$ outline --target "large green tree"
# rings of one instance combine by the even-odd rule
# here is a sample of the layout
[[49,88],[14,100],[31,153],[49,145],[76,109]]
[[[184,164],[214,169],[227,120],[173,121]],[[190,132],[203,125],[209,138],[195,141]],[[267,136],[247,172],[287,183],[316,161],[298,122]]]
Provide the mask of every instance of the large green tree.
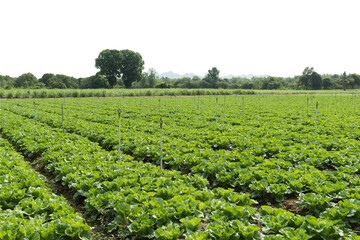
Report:
[[95,60],[95,67],[99,69],[100,69],[100,74],[105,75],[107,78],[110,86],[112,87],[116,85],[117,79],[121,77],[121,70],[120,68],[122,60],[121,54],[119,50],[114,49],[110,50],[111,49],[107,49],[102,51],[101,51],[99,55]]
[[349,77],[351,77],[353,81],[351,81],[351,84],[352,88],[358,87],[357,88],[360,86],[360,75],[353,73],[354,74],[350,74]]
[[20,75],[15,81],[15,86],[18,87],[27,88],[31,87],[35,87],[37,85],[38,81],[36,77],[31,73],[27,73]]
[[213,69],[208,70],[208,72],[204,79],[206,83],[207,83],[210,88],[216,88],[217,86],[217,84],[220,78],[219,79],[219,75],[220,71],[215,67],[211,68]]
[[321,89],[323,84],[321,75],[314,71],[311,76],[310,78],[311,88],[314,90],[319,90]]
[[46,88],[49,84],[49,80],[56,75],[52,74],[53,73],[45,73],[39,80],[39,82],[43,82],[41,83],[45,84]]
[[122,76],[122,79],[126,88],[130,88],[131,87],[133,82],[141,80],[141,75],[144,68],[144,62],[140,54],[136,52],[126,49],[120,51],[121,55],[121,64],[120,68]]
[[331,79],[329,78],[324,78],[323,81],[323,88],[326,89],[330,89],[332,84]]
[[107,49],[103,50],[95,60],[95,67],[100,69],[100,73],[106,76],[111,87],[115,86],[118,78],[122,78],[124,83],[125,87],[130,88],[133,82],[141,80],[141,75],[144,68],[144,62],[140,54],[136,52],[127,49],[123,50],[111,50]]
[[15,85],[15,81],[16,79],[7,75],[6,76],[0,75],[0,87],[3,88],[10,88]]
[[306,67],[301,75],[298,80],[298,86],[308,90],[309,89],[317,90],[321,89],[322,85],[322,79],[320,75],[316,72],[315,72],[313,67]]
[[310,87],[310,77],[312,73],[315,70],[313,69],[315,68],[311,67],[312,68],[306,67],[303,72],[301,76],[299,77],[298,82],[298,86],[303,88],[305,89],[309,89]]
[[340,76],[337,80],[337,82],[345,92],[346,88],[347,90],[348,85],[352,83],[353,81],[354,83],[354,80],[351,75],[348,75],[345,71],[344,73],[340,75]]

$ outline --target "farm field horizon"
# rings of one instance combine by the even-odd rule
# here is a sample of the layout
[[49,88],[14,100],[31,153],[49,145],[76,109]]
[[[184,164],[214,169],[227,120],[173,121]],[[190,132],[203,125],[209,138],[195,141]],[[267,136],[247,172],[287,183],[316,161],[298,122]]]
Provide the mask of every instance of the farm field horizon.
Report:
[[360,94],[360,89],[347,89],[346,91],[338,89],[330,90],[291,90],[287,89],[281,90],[233,89],[208,89],[204,88],[196,89],[181,89],[177,88],[155,89],[148,88],[140,89],[128,89],[120,88],[118,89],[0,89],[0,99],[14,99],[37,98],[80,98],[103,97],[137,97],[160,96],[183,96],[222,95],[312,95],[316,96],[327,95],[355,95]]
[[[137,97],[135,91],[130,99],[109,91],[82,98],[81,92],[69,94],[74,98],[59,98],[67,95],[47,98],[15,99],[0,99],[0,146],[7,157],[0,160],[1,175],[7,190],[0,197],[1,202],[0,239],[140,239],[359,239],[360,227],[360,143],[360,102],[356,91],[323,91],[319,92],[303,91],[302,95],[293,95],[293,91],[254,91],[247,95],[238,95],[246,92],[212,93],[221,95],[179,97],[175,96],[153,96],[157,93],[151,92],[151,97]],[[20,180],[19,172],[12,170],[6,174],[13,159],[19,164],[35,174],[31,179],[36,179],[37,173],[42,182],[36,185],[23,174],[21,184],[10,184]],[[65,186],[61,194],[67,196],[67,201],[53,190],[41,173],[51,177],[57,185]],[[36,204],[50,205],[48,194],[53,194],[60,205],[53,207],[35,208]],[[16,94],[12,92],[11,97],[16,98]],[[164,92],[158,95],[168,95]]]

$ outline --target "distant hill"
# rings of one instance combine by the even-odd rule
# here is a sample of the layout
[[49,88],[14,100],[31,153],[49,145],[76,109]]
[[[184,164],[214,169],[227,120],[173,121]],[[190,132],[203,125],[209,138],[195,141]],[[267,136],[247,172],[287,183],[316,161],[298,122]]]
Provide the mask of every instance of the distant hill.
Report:
[[226,79],[230,79],[236,77],[251,79],[255,77],[268,77],[268,75],[257,75],[250,74],[246,75],[234,75],[220,76],[221,78]]
[[[167,78],[165,77],[172,79],[177,79],[185,77],[194,78],[192,77],[196,76],[195,74],[191,73],[186,73],[182,75],[180,74],[175,73],[171,71],[167,72],[161,74],[157,73],[157,77],[160,78]],[[202,77],[200,76],[199,76],[200,78]]]
[[[205,77],[204,76],[200,76],[192,73],[178,74],[171,71],[163,73],[158,73],[155,75],[159,78],[162,78],[177,79],[185,77],[194,78],[192,77],[197,76],[201,78]],[[255,75],[249,74],[247,75],[232,75],[220,76],[220,78],[223,78],[230,79],[234,77],[238,77],[250,79],[254,77],[266,77],[269,75]]]

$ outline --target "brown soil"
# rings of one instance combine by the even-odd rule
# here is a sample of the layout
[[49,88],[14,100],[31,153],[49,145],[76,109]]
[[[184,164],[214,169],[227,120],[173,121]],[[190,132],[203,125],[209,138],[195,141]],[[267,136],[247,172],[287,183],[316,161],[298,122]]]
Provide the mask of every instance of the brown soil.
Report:
[[73,197],[76,192],[76,189],[71,189],[67,186],[62,185],[61,181],[55,182],[56,175],[55,174],[46,170],[42,162],[40,156],[32,160],[25,157],[26,162],[27,160],[30,166],[39,173],[46,177],[47,181],[46,182],[48,187],[51,191],[57,195],[62,196],[66,199],[69,205],[74,208],[75,212],[79,213],[82,215],[86,222],[91,228],[91,234],[93,240],[120,240],[122,239],[112,234],[107,232],[106,228],[107,224],[104,224],[103,221],[96,219],[98,220],[91,221],[89,215],[86,211],[85,202],[85,198],[79,195],[74,201]]
[[284,200],[281,204],[283,209],[284,209],[293,213],[297,214],[301,214],[302,211],[296,204],[299,200],[295,198],[296,199],[290,199]]

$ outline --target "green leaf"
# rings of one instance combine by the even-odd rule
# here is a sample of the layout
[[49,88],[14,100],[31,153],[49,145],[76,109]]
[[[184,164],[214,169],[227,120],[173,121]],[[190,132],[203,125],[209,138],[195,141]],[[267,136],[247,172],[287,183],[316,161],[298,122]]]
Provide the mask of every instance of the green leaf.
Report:
[[56,226],[55,231],[55,233],[61,235],[61,236],[65,236],[66,234],[66,230],[69,228],[71,228],[70,224],[66,223],[60,223]]
[[201,218],[191,217],[188,217],[180,219],[180,223],[181,221],[185,227],[187,232],[194,232],[198,230],[202,223],[202,219]]
[[40,232],[36,232],[31,236],[30,240],[40,240],[41,238],[40,234],[38,233]]
[[82,240],[90,240],[92,239],[91,234],[87,231],[80,231],[82,232],[78,233],[79,238]]

